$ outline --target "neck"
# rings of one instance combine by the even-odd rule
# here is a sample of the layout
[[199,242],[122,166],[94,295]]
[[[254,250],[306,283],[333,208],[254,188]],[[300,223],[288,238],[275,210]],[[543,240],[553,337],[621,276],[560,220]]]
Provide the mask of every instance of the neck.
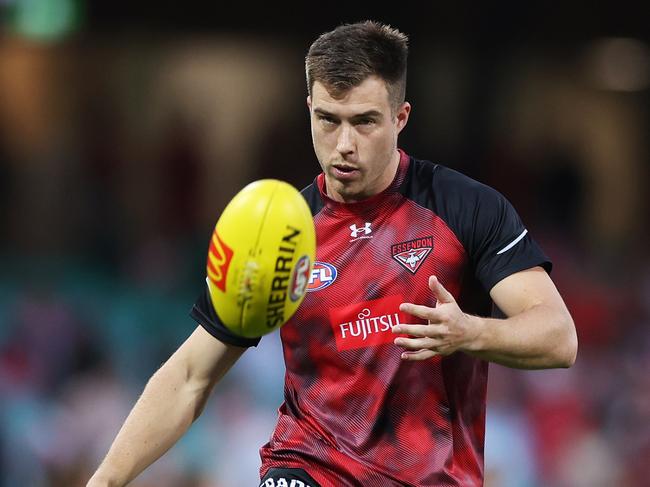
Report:
[[381,183],[378,190],[371,195],[372,196],[381,192],[388,188],[394,179],[399,167],[400,158],[401,156],[398,150],[395,150],[391,160],[381,177]]

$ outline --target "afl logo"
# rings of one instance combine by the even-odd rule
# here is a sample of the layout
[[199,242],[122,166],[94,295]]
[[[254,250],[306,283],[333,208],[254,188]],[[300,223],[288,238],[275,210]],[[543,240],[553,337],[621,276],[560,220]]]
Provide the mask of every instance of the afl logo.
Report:
[[337,275],[337,269],[332,264],[321,262],[315,262],[313,268],[306,291],[311,292],[320,290],[330,286],[336,279]]

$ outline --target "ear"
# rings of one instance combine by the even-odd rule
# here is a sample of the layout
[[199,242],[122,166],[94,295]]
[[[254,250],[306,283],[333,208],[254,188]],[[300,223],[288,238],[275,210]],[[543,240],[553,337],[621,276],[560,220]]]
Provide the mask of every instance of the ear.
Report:
[[404,102],[400,107],[396,115],[397,124],[397,128],[398,134],[405,127],[408,121],[411,109],[411,106],[409,102]]

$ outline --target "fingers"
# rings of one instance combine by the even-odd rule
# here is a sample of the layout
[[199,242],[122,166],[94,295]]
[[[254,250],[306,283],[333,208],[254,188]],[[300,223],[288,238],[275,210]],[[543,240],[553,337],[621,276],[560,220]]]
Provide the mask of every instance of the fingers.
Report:
[[446,316],[445,311],[437,308],[433,308],[421,305],[410,303],[402,303],[399,308],[400,310],[404,312],[420,318],[428,320],[431,323],[438,323],[443,322]]
[[407,350],[416,351],[422,349],[428,349],[433,348],[440,343],[436,340],[428,337],[422,338],[411,338],[399,337],[394,340],[395,345],[397,345]]
[[399,337],[394,340],[394,344],[403,348],[408,351],[415,351],[423,349],[427,349],[436,353],[437,354],[446,355],[449,353],[448,344],[445,340],[426,337],[422,338]]
[[393,333],[407,335],[395,338],[394,344],[404,349],[401,355],[402,360],[413,361],[425,360],[440,355],[449,355],[457,348],[450,339],[450,327],[454,324],[459,311],[452,294],[448,292],[435,276],[430,276],[428,285],[437,301],[436,307],[431,307],[409,303],[401,303],[399,310],[422,319],[427,320],[428,324],[400,324],[393,327]]
[[409,351],[403,352],[401,355],[402,360],[409,361],[416,361],[425,360],[434,357],[439,354],[430,350],[420,350],[415,352]]
[[453,295],[448,291],[444,287],[440,282],[436,276],[430,276],[428,284],[429,284],[429,287],[439,303],[451,303],[455,302]]
[[429,286],[437,302],[436,306],[432,308],[427,306],[410,303],[401,303],[400,310],[418,317],[429,320],[429,322],[438,323],[445,321],[447,316],[445,312],[445,307],[440,305],[451,303],[455,304],[455,300],[452,294],[444,288],[444,287],[438,280],[436,276],[430,276],[429,281]]
[[401,324],[393,327],[392,332],[396,334],[405,334],[414,337],[420,337],[439,338],[445,335],[449,330],[447,326],[443,325],[430,324],[426,325],[414,324]]
[[441,340],[426,337],[424,338],[411,338],[399,337],[394,340],[394,344],[405,349],[401,356],[402,359],[408,359],[421,360],[438,355],[446,356],[453,352],[453,350],[448,349],[446,343]]

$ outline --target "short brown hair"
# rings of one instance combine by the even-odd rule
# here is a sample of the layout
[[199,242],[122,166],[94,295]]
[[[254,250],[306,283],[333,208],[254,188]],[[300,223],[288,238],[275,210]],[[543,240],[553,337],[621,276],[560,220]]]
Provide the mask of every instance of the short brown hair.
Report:
[[408,46],[408,37],[396,29],[384,24],[373,21],[365,21],[352,24],[344,24],[318,37],[310,46],[305,62],[308,92],[311,96],[313,86],[316,81],[321,82],[332,95],[338,96],[359,85],[368,77],[374,75],[385,80],[392,108],[395,110],[405,99]]

